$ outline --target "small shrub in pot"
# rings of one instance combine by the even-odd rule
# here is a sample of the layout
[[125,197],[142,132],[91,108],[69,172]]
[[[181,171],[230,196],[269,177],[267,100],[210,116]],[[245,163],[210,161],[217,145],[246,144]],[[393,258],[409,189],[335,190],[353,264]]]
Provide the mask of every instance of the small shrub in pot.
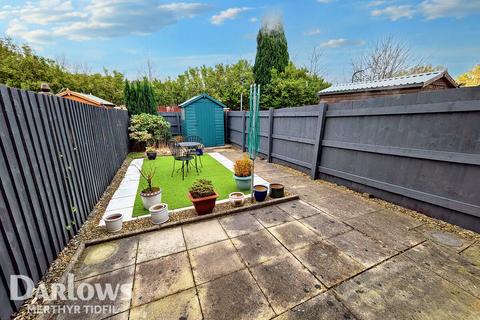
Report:
[[206,214],[212,212],[215,206],[216,200],[219,197],[214,188],[211,181],[204,179],[197,179],[192,185],[189,190],[188,197],[192,202],[195,208],[196,212],[200,215]]
[[148,210],[154,205],[161,203],[162,188],[152,186],[152,181],[155,175],[155,169],[147,170],[142,170],[137,167],[142,177],[146,180],[148,187],[142,190],[140,194],[144,208]]
[[234,174],[233,176],[235,180],[238,189],[241,190],[250,190],[252,176],[251,173],[252,165],[252,161],[246,156],[243,158],[235,161],[234,166]]
[[146,154],[148,159],[151,160],[155,160],[157,155],[157,152],[155,148],[150,146],[146,148]]

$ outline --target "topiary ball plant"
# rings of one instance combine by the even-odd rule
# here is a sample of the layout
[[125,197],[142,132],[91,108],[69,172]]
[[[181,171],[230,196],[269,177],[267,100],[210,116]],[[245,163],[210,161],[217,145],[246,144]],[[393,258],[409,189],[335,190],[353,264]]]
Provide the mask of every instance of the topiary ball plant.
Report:
[[215,195],[215,191],[212,183],[210,180],[202,179],[197,179],[192,185],[189,190],[190,193],[192,197],[196,199],[198,198],[202,198],[207,197],[213,195]]

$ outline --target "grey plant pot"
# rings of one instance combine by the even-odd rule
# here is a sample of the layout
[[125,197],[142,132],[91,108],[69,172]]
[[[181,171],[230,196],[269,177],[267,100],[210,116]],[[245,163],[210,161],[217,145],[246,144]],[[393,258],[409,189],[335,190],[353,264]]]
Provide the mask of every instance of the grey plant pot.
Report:
[[237,189],[242,190],[249,190],[251,186],[251,182],[252,176],[244,177],[239,177],[235,175],[232,176],[234,177],[237,187]]

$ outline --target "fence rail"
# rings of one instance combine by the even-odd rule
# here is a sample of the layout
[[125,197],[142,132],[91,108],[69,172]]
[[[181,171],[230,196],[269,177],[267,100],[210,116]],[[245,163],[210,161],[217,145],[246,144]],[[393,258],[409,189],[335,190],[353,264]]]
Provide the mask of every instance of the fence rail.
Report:
[[0,298],[0,319],[7,319],[23,302],[9,300],[10,275],[22,274],[29,277],[35,282],[39,280],[57,255],[77,232],[109,184],[128,153],[128,115],[126,111],[104,109],[53,96],[41,95],[31,92],[0,86],[0,174],[1,180],[0,191]]
[[170,131],[172,135],[181,135],[182,133],[181,120],[181,114],[178,112],[159,112],[158,114],[165,118],[166,121],[170,123],[171,127],[170,126]]
[[[333,104],[280,109],[261,112],[261,137],[260,154],[270,161],[280,163],[310,174],[312,178],[322,178],[349,186],[360,191],[372,194],[476,231],[480,231],[480,191],[478,184],[480,177],[480,88],[461,88],[456,89],[392,96],[366,100],[342,102]],[[227,114],[227,141],[246,150],[247,141],[248,113],[235,111]]]

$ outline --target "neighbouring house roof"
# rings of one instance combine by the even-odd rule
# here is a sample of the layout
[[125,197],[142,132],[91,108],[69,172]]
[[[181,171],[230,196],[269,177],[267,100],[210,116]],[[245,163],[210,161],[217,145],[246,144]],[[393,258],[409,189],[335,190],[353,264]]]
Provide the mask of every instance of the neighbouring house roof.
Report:
[[224,105],[224,104],[205,93],[198,95],[191,98],[180,104],[179,107],[183,108],[187,107],[196,101],[202,98],[205,98],[210,100],[219,106],[223,108],[228,108],[228,107]]
[[92,104],[98,106],[102,106],[113,107],[116,105],[113,103],[98,97],[91,94],[86,94],[77,92],[67,89],[57,94],[57,96],[63,97],[68,96],[74,96],[83,99]]
[[329,95],[358,92],[391,90],[410,88],[422,88],[444,77],[447,81],[451,83],[453,87],[458,87],[454,79],[450,76],[446,70],[440,71],[417,74],[371,81],[349,83],[334,85],[328,88],[321,90],[318,94],[318,96]]
[[174,105],[172,106],[158,106],[157,108],[157,112],[181,112],[181,110],[178,105]]

